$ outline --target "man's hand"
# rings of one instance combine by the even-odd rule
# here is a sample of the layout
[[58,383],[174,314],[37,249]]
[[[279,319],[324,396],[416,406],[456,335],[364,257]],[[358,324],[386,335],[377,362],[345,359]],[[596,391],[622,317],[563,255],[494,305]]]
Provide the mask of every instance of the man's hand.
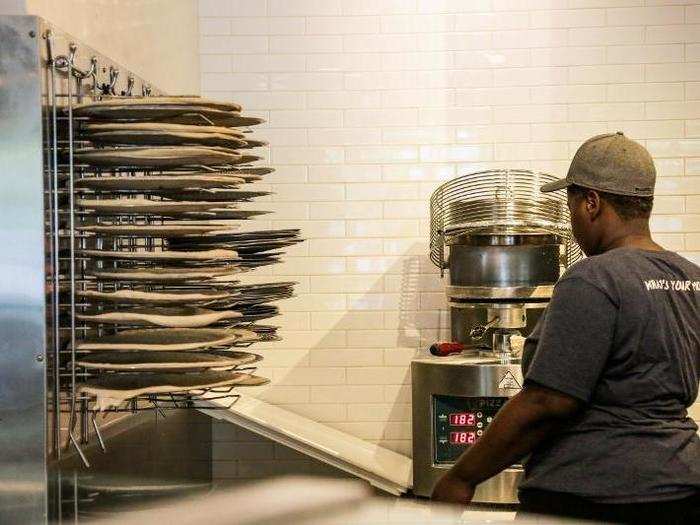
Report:
[[438,481],[433,490],[431,497],[433,500],[443,502],[461,504],[465,505],[471,502],[474,495],[475,487],[455,476],[449,471]]

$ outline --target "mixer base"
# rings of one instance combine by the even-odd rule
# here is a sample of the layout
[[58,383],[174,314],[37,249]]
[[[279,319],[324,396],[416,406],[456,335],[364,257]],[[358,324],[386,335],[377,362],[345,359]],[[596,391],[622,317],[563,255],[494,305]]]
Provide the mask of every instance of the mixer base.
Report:
[[[479,439],[501,406],[522,388],[522,376],[519,363],[501,364],[497,359],[459,356],[415,358],[411,364],[412,380],[412,394],[414,493],[420,496],[430,496],[435,483],[473,443]],[[507,504],[517,503],[517,487],[523,473],[521,467],[516,465],[479,485],[473,502]]]

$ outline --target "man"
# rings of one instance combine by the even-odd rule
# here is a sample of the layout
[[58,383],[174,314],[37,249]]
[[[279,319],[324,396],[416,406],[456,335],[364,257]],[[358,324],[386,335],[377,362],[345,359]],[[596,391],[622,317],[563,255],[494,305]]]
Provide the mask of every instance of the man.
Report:
[[677,254],[664,249],[652,240],[649,225],[656,171],[648,151],[620,133],[596,136],[584,143],[575,154],[566,178],[542,187],[543,192],[567,189],[573,234],[588,257],[571,267],[557,283],[550,304],[526,343],[523,355],[524,388],[502,408],[485,433],[437,484],[432,495],[435,500],[468,503],[477,484],[528,456],[519,495],[523,512],[542,513],[601,521],[645,523],[700,523],[700,443],[695,422],[687,416],[687,408],[697,400],[700,375],[700,268]]

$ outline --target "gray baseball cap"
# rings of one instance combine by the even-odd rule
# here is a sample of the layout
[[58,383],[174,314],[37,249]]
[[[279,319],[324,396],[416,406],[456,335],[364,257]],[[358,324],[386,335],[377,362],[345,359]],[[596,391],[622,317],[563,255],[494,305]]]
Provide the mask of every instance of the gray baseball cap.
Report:
[[549,192],[563,189],[573,185],[620,195],[645,197],[654,195],[656,172],[652,157],[642,145],[628,138],[621,132],[614,133],[598,135],[584,142],[578,149],[571,162],[566,178],[546,184],[540,188],[542,192]]

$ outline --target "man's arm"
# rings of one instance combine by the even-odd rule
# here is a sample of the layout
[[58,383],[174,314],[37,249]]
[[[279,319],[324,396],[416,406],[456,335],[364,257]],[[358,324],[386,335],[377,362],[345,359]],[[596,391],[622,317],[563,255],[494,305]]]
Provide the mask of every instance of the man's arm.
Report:
[[436,485],[431,498],[440,501],[466,504],[472,499],[475,486],[515,463],[533,451],[542,442],[565,426],[585,406],[581,401],[573,397],[533,383],[527,383],[522,391],[513,397],[501,408],[483,436],[467,451]]

